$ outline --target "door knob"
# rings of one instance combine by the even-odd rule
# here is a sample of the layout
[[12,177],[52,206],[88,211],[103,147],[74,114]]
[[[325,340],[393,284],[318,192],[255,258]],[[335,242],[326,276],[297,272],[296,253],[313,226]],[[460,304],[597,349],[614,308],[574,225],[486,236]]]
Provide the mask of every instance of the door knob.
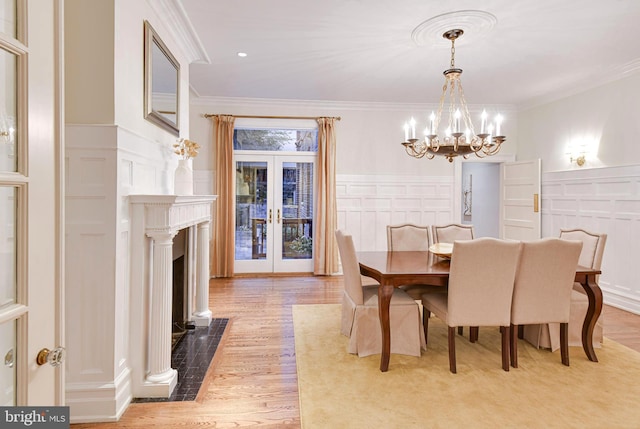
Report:
[[11,368],[14,367],[15,361],[14,351],[13,348],[7,352],[5,356],[4,363],[7,367]]
[[64,347],[58,347],[52,350],[44,348],[39,352],[37,356],[36,361],[38,365],[43,365],[47,363],[54,367],[56,367],[62,364],[64,360],[66,353]]

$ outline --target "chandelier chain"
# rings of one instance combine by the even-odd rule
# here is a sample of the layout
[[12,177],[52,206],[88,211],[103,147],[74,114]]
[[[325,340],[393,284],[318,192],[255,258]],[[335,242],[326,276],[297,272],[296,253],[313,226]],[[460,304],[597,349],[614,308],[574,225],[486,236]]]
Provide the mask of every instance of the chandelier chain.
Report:
[[451,51],[451,57],[450,66],[452,69],[455,68],[455,39],[452,39],[451,42],[452,42]]

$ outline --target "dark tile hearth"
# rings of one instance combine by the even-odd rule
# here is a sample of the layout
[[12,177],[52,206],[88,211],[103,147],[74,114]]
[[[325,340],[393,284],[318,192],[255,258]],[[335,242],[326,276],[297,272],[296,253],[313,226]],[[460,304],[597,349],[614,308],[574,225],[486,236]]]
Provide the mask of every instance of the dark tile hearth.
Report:
[[228,322],[226,318],[213,319],[208,327],[197,327],[192,330],[187,330],[173,350],[170,366],[178,371],[178,379],[176,387],[169,398],[134,398],[133,403],[154,402],[190,401],[195,400],[205,375],[219,344]]

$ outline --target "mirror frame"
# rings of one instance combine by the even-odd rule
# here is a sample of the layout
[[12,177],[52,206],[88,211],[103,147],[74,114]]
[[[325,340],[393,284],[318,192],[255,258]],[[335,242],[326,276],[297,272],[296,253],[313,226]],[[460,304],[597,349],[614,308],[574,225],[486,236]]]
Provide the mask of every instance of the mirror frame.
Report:
[[[177,136],[179,135],[179,112],[180,90],[180,65],[153,28],[149,22],[145,20],[144,23],[144,118]],[[164,54],[170,65],[174,67],[176,72],[176,85],[175,122],[167,117],[160,111],[155,109],[153,103],[153,71],[152,67],[153,61],[153,49],[154,44]]]

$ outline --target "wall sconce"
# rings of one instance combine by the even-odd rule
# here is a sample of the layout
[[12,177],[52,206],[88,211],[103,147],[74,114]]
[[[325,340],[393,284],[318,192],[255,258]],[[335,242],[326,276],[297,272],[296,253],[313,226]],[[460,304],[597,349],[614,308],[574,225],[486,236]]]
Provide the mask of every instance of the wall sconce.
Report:
[[569,158],[570,163],[574,163],[581,168],[586,162],[586,155],[587,151],[584,144],[573,145],[567,150],[566,154]]
[[571,163],[575,162],[579,167],[581,167],[585,164],[586,160],[585,156],[584,154],[580,154],[576,156],[569,154],[570,156],[570,161]]

